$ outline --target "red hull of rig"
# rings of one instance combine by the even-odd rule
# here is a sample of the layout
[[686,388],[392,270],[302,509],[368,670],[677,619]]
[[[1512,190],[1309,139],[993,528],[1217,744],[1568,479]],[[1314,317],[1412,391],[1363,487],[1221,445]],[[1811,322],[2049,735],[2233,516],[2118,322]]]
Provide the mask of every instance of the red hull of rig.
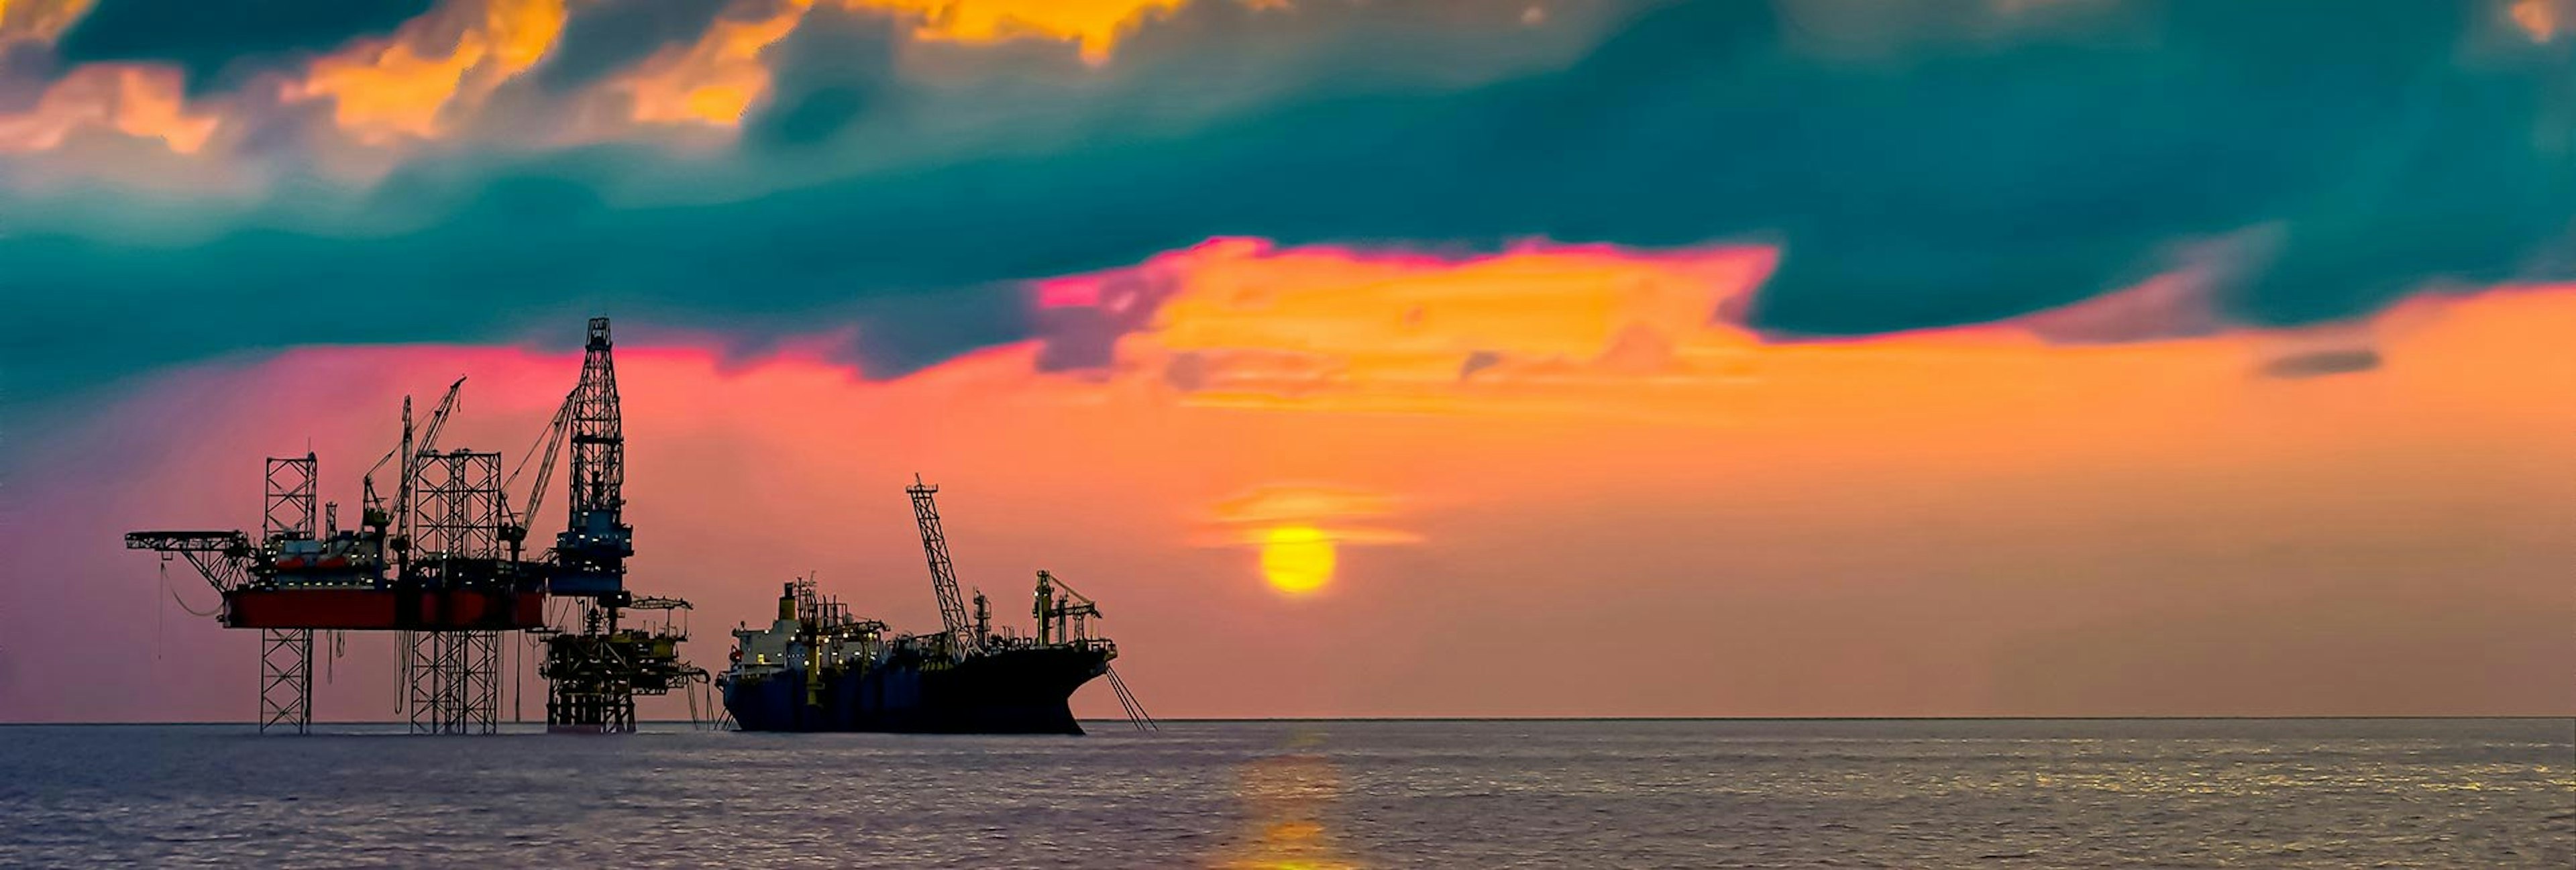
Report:
[[412,630],[421,631],[524,630],[544,627],[545,596],[541,591],[520,592],[475,590],[429,591],[294,589],[241,589],[224,594],[223,625],[232,628],[344,630]]

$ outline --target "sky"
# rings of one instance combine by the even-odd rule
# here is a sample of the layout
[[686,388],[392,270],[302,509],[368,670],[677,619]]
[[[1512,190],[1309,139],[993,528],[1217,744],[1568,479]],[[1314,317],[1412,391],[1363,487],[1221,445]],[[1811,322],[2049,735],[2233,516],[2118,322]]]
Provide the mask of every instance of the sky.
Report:
[[[219,11],[189,0],[0,0],[0,721],[247,720],[255,708],[255,638],[196,616],[214,597],[191,573],[120,548],[126,529],[256,527],[261,456],[319,454],[325,499],[354,505],[359,474],[395,441],[400,403],[469,379],[446,444],[521,454],[579,373],[582,318],[615,318],[636,547],[629,587],[692,600],[690,658],[720,664],[730,626],[765,616],[780,582],[809,573],[860,611],[917,630],[938,618],[901,490],[917,473],[938,484],[960,575],[1012,614],[1041,568],[1101,602],[1125,678],[1158,716],[2576,715],[2576,356],[2576,9],[2568,0],[2374,4],[2197,0],[274,0]],[[392,716],[390,640],[350,636],[315,693],[319,719]],[[1076,712],[1116,716],[1106,687],[1091,686]]]

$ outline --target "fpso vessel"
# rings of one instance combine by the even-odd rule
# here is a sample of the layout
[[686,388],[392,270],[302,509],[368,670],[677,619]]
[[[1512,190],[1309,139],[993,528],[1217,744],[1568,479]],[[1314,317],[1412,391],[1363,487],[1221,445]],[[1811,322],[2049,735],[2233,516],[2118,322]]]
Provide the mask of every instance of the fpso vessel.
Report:
[[[774,620],[766,629],[736,628],[731,667],[717,679],[726,709],[741,730],[1015,734],[1083,734],[1068,705],[1073,691],[1107,673],[1124,706],[1133,703],[1108,667],[1118,650],[1111,640],[1090,636],[1091,622],[1099,618],[1098,606],[1044,571],[1038,572],[1032,612],[1038,624],[1034,637],[992,627],[986,599],[976,592],[971,622],[959,591],[928,485],[910,487],[945,630],[925,635],[892,635],[882,621],[856,618],[840,601],[819,595],[811,578],[785,584]],[[1141,708],[1130,707],[1130,717],[1141,717]]]
[[735,629],[738,644],[733,664],[719,680],[727,710],[744,731],[881,731],[885,732],[1083,734],[1068,706],[1074,690],[1106,672],[1116,646],[1105,639],[1071,638],[1059,641],[985,634],[979,644],[960,649],[947,634],[888,636],[882,621],[853,619],[840,603],[817,598],[811,580],[790,583],[779,601],[778,618],[766,629]]

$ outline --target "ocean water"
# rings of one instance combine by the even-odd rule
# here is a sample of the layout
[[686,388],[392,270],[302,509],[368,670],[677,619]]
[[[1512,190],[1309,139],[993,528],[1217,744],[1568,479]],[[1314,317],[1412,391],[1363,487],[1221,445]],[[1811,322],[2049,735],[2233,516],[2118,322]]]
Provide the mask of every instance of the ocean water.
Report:
[[415,866],[1279,867],[2576,867],[2576,723],[2569,720],[2023,720],[2017,721],[1637,721],[1181,722],[1144,736],[1101,722],[1087,738],[771,735],[691,731],[679,724],[628,737],[409,737],[383,733],[265,738],[233,726],[0,726],[0,866],[112,865]]

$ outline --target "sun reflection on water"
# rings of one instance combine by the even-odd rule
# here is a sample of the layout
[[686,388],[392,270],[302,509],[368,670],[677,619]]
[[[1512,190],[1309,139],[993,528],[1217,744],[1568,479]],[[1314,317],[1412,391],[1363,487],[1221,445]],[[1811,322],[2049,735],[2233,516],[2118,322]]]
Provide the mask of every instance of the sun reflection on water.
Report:
[[1236,843],[1210,864],[1226,870],[1356,870],[1362,865],[1342,853],[1325,817],[1342,792],[1339,767],[1321,755],[1305,750],[1321,742],[1314,734],[1303,734],[1291,740],[1288,753],[1253,759],[1238,768],[1235,795],[1246,824]]

